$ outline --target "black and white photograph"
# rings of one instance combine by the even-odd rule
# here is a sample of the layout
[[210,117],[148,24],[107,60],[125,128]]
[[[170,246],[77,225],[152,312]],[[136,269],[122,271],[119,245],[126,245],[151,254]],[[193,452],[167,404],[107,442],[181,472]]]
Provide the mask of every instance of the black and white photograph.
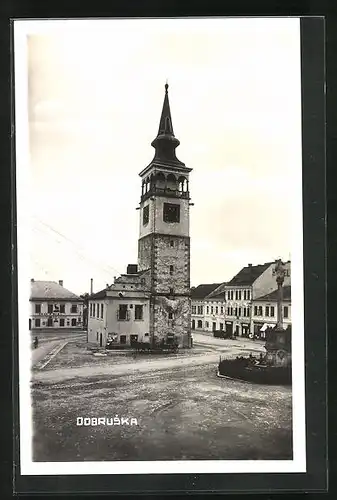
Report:
[[301,84],[300,18],[241,18],[122,19],[14,21],[19,334],[20,463],[22,475],[267,472],[306,472],[303,268]]

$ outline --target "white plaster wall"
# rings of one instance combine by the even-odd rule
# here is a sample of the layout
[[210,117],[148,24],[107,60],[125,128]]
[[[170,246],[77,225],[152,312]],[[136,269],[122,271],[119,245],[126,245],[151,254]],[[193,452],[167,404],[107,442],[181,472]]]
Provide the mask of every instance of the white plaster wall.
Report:
[[[253,284],[253,299],[261,297],[277,289],[276,276],[273,275],[273,270],[275,267],[275,263],[272,263],[257,279]],[[285,265],[286,275],[284,281],[283,286],[291,286],[291,263],[287,262]]]

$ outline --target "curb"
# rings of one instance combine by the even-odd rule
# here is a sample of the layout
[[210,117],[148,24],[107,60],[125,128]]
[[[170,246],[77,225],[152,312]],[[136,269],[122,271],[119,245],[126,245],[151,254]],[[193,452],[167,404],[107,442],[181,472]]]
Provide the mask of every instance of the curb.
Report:
[[62,344],[55,347],[35,366],[35,369],[42,370],[43,370],[56,355],[70,342],[68,341],[67,341]]

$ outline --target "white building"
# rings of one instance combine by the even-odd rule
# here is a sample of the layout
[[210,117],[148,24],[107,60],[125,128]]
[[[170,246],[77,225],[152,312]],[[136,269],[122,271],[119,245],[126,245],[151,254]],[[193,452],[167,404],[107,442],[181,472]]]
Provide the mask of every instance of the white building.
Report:
[[209,326],[209,320],[206,320],[206,297],[220,285],[218,282],[214,284],[202,284],[198,286],[191,289],[191,326],[192,330],[208,330]]
[[[220,330],[224,330],[231,335],[238,336],[246,336],[257,331],[254,327],[253,308],[253,301],[259,298],[271,293],[276,290],[277,286],[274,268],[276,263],[274,262],[267,262],[267,263],[256,265],[249,264],[240,270],[229,282],[220,284],[201,285],[192,290],[192,329],[208,331]],[[289,260],[285,265],[285,274],[284,287],[290,287],[290,268],[291,264]]]
[[[252,305],[254,300],[272,292],[277,288],[275,273],[275,262],[267,262],[267,263],[256,265],[249,264],[245,267],[230,281],[225,285],[226,315],[226,331],[236,336],[246,336],[254,332],[252,312]],[[285,265],[285,275],[284,286],[290,286],[290,260]]]
[[105,348],[108,339],[121,346],[126,345],[131,345],[133,341],[144,342],[149,342],[150,312],[150,295],[148,289],[148,281],[147,277],[148,273],[138,273],[137,265],[128,265],[127,273],[114,280],[114,284],[108,286],[103,290],[91,295],[88,300],[88,342]]
[[[278,319],[278,309],[277,305],[278,297],[278,290],[274,290],[274,291],[261,297],[254,299],[252,305],[252,316],[253,330],[254,334],[264,338],[265,334],[264,333],[267,328],[276,326]],[[282,324],[283,328],[287,328],[291,323],[291,286],[284,286],[283,289],[282,312]]]
[[64,288],[62,279],[58,282],[50,281],[36,281],[32,278],[31,283],[31,294],[30,298],[31,312],[29,323],[29,329],[33,331],[45,329],[55,329],[59,330],[66,329],[83,329],[83,300],[72,292]]

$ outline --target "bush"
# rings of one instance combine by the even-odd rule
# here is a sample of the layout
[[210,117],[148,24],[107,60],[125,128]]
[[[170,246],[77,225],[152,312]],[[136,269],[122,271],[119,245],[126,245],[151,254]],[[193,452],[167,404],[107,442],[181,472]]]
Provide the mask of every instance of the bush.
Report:
[[238,358],[234,360],[222,360],[219,364],[219,374],[233,378],[244,380],[256,383],[274,385],[291,385],[292,382],[291,377],[291,367],[277,367],[262,365],[254,365],[249,358]]

